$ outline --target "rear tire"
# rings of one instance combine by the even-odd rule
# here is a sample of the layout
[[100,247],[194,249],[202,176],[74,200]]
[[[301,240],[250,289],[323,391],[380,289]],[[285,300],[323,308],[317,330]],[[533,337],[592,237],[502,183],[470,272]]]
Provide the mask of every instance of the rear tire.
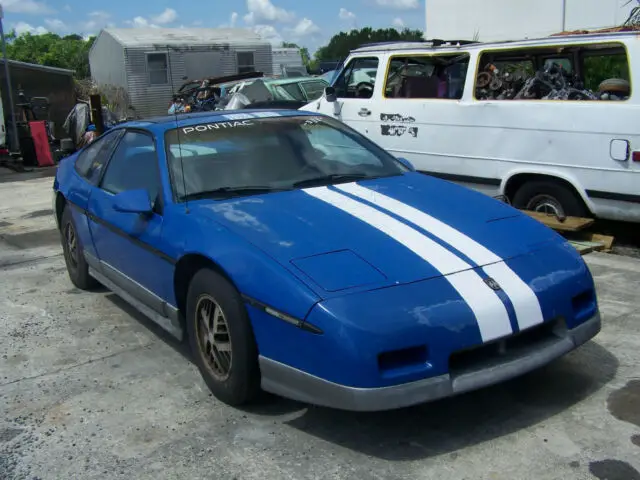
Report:
[[581,199],[571,190],[562,184],[552,180],[535,180],[526,183],[519,188],[513,198],[513,205],[515,208],[557,215],[561,217],[567,216],[586,217],[589,213]]
[[65,262],[71,282],[78,288],[82,290],[92,290],[100,284],[89,274],[89,267],[84,256],[82,243],[77,231],[76,225],[69,207],[65,206],[61,219],[60,230],[61,240]]
[[196,273],[190,283],[187,297],[186,326],[190,348],[195,362],[208,387],[216,398],[230,406],[239,406],[250,402],[255,399],[260,391],[260,374],[258,360],[258,351],[250,321],[240,294],[225,278],[213,270],[206,268]]

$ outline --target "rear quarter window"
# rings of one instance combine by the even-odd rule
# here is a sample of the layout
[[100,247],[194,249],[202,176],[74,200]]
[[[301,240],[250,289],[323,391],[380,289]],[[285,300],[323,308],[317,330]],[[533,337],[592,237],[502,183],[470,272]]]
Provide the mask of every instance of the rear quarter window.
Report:
[[504,50],[484,51],[480,56],[474,91],[476,100],[553,100],[576,101],[624,101],[630,98],[632,91],[629,72],[629,61],[626,49],[622,43],[616,42],[593,44],[562,44],[551,46],[536,46]]

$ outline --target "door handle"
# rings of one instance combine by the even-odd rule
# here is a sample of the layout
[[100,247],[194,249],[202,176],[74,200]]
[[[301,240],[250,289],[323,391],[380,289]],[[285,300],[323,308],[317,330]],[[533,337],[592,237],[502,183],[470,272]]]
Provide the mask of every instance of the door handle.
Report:
[[359,112],[358,113],[359,116],[363,117],[371,115],[372,112],[366,108],[361,108]]

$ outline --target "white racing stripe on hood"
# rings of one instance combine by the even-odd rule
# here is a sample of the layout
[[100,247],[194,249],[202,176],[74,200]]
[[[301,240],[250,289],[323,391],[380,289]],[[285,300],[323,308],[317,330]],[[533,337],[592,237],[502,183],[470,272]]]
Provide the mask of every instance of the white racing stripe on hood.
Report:
[[347,213],[384,233],[407,248],[437,269],[454,288],[471,309],[477,320],[483,342],[485,342],[511,334],[512,329],[506,308],[495,292],[489,289],[482,279],[468,263],[415,229],[372,207],[324,187],[315,187],[301,190],[309,195],[325,202]]
[[504,263],[502,258],[468,236],[437,219],[411,206],[373,190],[358,185],[354,183],[335,185],[336,188],[370,202],[416,225],[454,248],[482,267],[485,273],[497,281],[514,306],[518,324],[520,330],[542,323],[543,317],[538,299],[532,289],[512,270]]

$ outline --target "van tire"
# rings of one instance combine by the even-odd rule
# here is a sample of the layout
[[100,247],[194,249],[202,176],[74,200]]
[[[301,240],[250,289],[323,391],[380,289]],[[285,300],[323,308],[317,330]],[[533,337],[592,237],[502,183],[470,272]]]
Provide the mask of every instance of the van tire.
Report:
[[524,184],[518,189],[513,198],[513,206],[519,209],[555,214],[561,217],[565,216],[586,217],[589,215],[588,211],[582,200],[572,189],[568,188],[560,182],[551,180],[534,180]]

